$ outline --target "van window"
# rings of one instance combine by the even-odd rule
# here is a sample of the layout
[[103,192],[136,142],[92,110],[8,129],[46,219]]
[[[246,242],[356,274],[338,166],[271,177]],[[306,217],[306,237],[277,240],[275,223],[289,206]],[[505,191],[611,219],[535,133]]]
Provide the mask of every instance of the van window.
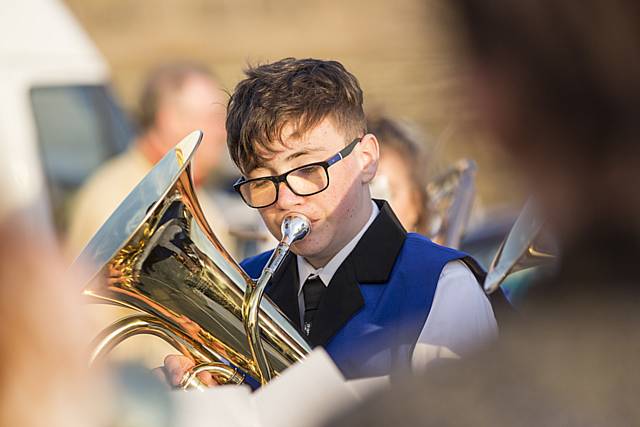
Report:
[[131,128],[124,114],[115,101],[109,89],[101,85],[84,85],[82,86],[64,86],[36,87],[31,90],[31,103],[39,140],[42,162],[49,184],[52,205],[56,222],[59,226],[63,226],[63,209],[70,195],[106,160],[125,149],[130,142],[132,135]]
[[120,109],[116,107],[112,97],[104,86],[66,86],[62,87],[43,87],[31,89],[31,100],[45,169],[50,179],[65,187],[75,187],[82,183],[102,162],[125,148],[129,142],[131,134],[126,120]]

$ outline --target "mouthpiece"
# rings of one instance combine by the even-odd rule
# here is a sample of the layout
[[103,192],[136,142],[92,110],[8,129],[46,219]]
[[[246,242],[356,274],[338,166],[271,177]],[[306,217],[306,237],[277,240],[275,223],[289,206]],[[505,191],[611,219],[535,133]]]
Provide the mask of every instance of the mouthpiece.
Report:
[[297,241],[306,237],[310,230],[310,222],[304,215],[298,214],[291,214],[284,219],[281,225],[282,242],[290,245]]

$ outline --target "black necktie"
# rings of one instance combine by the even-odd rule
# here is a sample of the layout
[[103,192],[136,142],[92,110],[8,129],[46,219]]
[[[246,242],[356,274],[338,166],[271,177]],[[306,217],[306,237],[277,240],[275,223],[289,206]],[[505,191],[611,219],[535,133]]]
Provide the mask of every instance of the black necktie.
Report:
[[303,330],[307,336],[309,335],[315,314],[318,309],[326,287],[318,276],[307,279],[303,286],[303,291],[305,310],[304,315]]

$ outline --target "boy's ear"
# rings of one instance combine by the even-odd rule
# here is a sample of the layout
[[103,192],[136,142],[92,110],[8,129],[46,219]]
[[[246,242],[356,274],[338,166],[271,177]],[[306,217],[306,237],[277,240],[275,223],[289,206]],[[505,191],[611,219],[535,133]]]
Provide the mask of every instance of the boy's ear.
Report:
[[373,134],[367,133],[362,139],[358,145],[360,145],[358,152],[361,164],[362,176],[362,183],[369,183],[375,176],[377,171],[379,158],[379,146],[377,138]]

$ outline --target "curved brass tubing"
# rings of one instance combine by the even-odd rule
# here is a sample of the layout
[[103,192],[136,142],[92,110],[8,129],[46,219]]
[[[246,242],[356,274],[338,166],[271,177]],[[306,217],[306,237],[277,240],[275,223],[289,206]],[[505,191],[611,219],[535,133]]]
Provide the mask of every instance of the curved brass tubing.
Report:
[[303,239],[310,232],[310,222],[306,217],[300,214],[291,214],[284,219],[281,228],[282,239],[273,252],[257,281],[249,284],[245,293],[242,306],[242,313],[246,333],[252,356],[258,365],[261,385],[270,381],[273,375],[260,338],[260,328],[258,322],[258,316],[261,302],[267,285],[273,275],[277,271],[289,252],[291,245],[297,241]]
[[234,384],[238,385],[243,383],[245,378],[239,371],[228,366],[222,363],[211,363],[207,364],[200,364],[195,366],[185,373],[180,383],[180,389],[187,390],[191,387],[203,391],[208,387],[200,381],[197,376],[203,372],[209,372],[218,384]]
[[191,387],[201,390],[207,387],[197,379],[197,375],[202,372],[211,372],[218,384],[241,384],[244,380],[244,376],[235,369],[223,363],[214,362],[201,351],[191,344],[189,340],[178,333],[167,328],[163,322],[152,316],[142,314],[129,316],[118,320],[103,330],[94,340],[91,345],[92,351],[89,362],[91,366],[102,361],[109,352],[123,341],[134,336],[144,334],[157,336],[186,356],[199,359],[195,367],[188,371],[181,382],[180,387],[185,390]]

